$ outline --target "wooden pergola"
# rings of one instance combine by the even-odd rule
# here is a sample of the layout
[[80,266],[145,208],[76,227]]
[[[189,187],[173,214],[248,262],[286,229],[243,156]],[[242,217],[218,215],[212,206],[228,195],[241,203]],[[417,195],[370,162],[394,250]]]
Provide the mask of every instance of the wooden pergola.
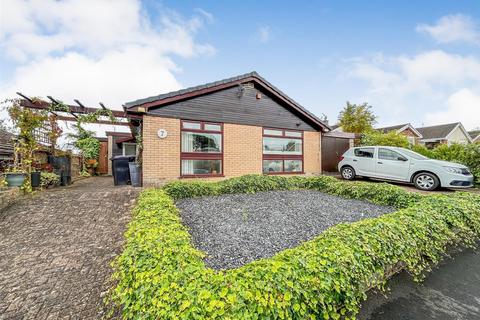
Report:
[[[108,110],[116,120],[114,121],[110,120],[98,119],[86,122],[93,123],[120,126],[129,126],[132,130],[133,123],[132,125],[132,120],[141,119],[141,117],[136,115],[128,114],[127,115],[125,107],[122,111],[109,109],[101,102],[99,102],[100,108],[88,107],[81,103],[78,99],[74,99],[74,102],[78,105],[71,105],[62,103],[51,96],[47,96],[50,102],[29,97],[20,92],[16,93],[21,97],[20,104],[23,107],[42,110],[47,110],[56,116],[58,120],[76,122],[78,118],[78,115],[94,113],[100,110]],[[64,110],[55,110],[55,106],[61,106],[67,108]]]

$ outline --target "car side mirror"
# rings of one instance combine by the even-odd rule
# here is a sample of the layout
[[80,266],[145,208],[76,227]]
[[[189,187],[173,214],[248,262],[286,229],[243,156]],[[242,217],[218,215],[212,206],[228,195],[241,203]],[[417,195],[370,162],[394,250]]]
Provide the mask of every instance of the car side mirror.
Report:
[[398,160],[403,161],[408,161],[408,159],[404,157],[398,157]]

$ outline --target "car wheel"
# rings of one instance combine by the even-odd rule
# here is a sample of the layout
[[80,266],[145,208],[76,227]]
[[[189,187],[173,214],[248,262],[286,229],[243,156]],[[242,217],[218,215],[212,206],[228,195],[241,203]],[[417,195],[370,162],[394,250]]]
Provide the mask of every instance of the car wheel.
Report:
[[414,178],[414,184],[417,189],[428,191],[432,191],[438,188],[438,187],[440,183],[439,179],[434,175],[430,173],[418,173]]
[[354,179],[356,174],[355,175],[355,171],[352,167],[348,166],[346,166],[342,168],[341,171],[342,178],[346,180],[352,180]]

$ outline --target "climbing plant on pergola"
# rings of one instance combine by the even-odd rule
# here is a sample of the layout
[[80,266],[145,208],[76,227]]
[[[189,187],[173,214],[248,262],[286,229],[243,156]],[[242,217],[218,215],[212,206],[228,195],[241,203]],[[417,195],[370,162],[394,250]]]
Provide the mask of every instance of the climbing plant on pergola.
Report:
[[[108,109],[101,101],[98,108],[92,107],[87,107],[77,99],[74,99],[75,105],[66,104],[60,100],[48,95],[47,97],[49,101],[34,97],[29,97],[23,93],[17,92],[21,99],[10,100],[12,103],[10,109],[21,110],[31,109],[32,111],[26,113],[34,115],[38,115],[40,120],[48,126],[47,135],[50,141],[52,153],[55,153],[56,142],[62,132],[58,124],[58,121],[74,122],[74,125],[78,132],[82,133],[84,138],[88,131],[82,128],[82,125],[88,123],[113,125],[114,126],[129,126],[134,137],[136,137],[135,126],[132,125],[131,119],[137,116],[127,115],[125,111]],[[29,147],[29,156],[23,155],[24,161],[28,168],[23,168],[28,174],[31,170],[31,165],[33,158],[33,152],[35,148],[30,142]],[[83,141],[84,145],[89,145]],[[25,148],[25,154],[28,148]],[[85,170],[85,161],[83,168]],[[30,132],[30,136],[34,133]],[[18,148],[17,151],[22,151]]]

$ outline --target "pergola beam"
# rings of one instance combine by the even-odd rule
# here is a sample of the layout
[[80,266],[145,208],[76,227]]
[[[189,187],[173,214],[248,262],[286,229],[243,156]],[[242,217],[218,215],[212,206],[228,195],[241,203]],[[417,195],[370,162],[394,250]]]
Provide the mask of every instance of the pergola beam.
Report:
[[[89,123],[101,124],[112,125],[128,126],[131,124],[128,122],[114,122],[107,120],[98,120],[94,121],[88,122]],[[66,116],[57,116],[57,120],[67,121],[72,122],[76,122],[77,120],[77,119],[72,117]]]
[[[58,103],[54,98],[48,97],[53,99],[51,103],[42,100],[38,101],[34,101],[24,96],[19,93],[24,99],[20,100],[20,105],[28,108],[39,109],[49,109],[52,103]],[[70,112],[74,113],[83,114],[93,113],[100,109],[96,108],[87,107],[79,105],[80,106],[70,105],[65,105],[69,110],[65,112]],[[123,111],[115,110],[111,110],[113,116],[117,118],[128,118]]]
[[20,92],[16,92],[16,94],[22,97],[28,101],[31,102],[33,102],[30,98]]
[[75,102],[83,109],[87,108],[77,99],[74,99]]

